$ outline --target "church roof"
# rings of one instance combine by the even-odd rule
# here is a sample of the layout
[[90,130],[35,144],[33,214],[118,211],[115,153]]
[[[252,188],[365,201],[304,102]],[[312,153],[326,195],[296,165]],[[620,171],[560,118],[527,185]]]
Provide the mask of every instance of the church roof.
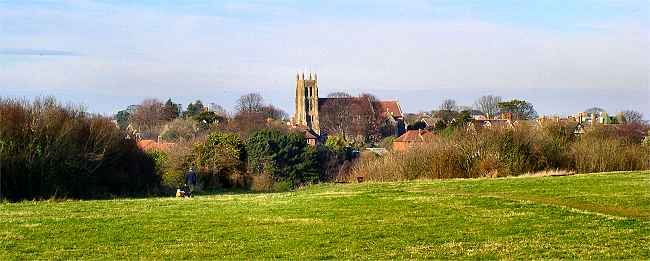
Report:
[[339,98],[319,98],[318,104],[319,108],[319,112],[323,108],[330,106],[346,106],[347,110],[352,110],[351,113],[356,114],[362,114],[365,112],[369,112],[373,113],[375,112],[372,105],[371,101],[366,97],[343,97]]
[[394,117],[403,117],[403,116],[400,105],[398,101],[375,101],[373,104],[377,111],[377,113],[381,113],[383,117],[384,116],[392,115]]

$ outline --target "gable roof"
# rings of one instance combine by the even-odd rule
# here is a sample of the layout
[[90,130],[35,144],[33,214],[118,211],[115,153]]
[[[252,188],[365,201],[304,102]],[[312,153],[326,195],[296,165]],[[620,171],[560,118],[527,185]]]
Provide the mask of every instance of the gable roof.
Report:
[[366,97],[338,97],[336,98],[319,98],[318,103],[319,111],[321,111],[328,106],[345,106],[347,110],[351,110],[350,112],[354,114],[360,114],[363,112],[369,112],[373,114],[375,113],[374,109],[370,100]]
[[394,141],[395,142],[423,142],[432,138],[436,135],[428,131],[424,130],[409,130],[403,134]]
[[141,149],[145,151],[152,150],[167,150],[171,148],[174,144],[175,143],[171,143],[157,142],[153,140],[142,140],[138,141],[137,146]]
[[377,113],[384,117],[390,115],[394,117],[403,117],[403,116],[400,105],[398,101],[377,101],[373,102],[373,104],[376,109]]

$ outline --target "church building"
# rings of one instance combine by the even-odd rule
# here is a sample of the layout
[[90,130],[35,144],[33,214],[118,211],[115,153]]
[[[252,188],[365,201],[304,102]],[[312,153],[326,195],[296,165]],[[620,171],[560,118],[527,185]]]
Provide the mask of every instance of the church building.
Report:
[[337,134],[352,138],[362,137],[367,139],[369,135],[382,136],[378,138],[391,135],[398,136],[405,132],[404,116],[398,101],[379,101],[370,96],[319,98],[319,92],[317,75],[310,73],[307,78],[304,74],[296,74],[295,105],[295,112],[291,122],[292,127],[301,128],[319,137],[326,135]]

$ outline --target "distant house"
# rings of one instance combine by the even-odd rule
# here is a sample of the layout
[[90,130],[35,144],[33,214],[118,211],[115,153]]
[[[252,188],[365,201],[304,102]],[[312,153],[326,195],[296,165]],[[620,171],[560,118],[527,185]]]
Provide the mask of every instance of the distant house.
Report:
[[422,122],[426,125],[426,129],[431,129],[436,128],[437,124],[443,123],[442,122],[442,118],[429,116],[427,115],[422,115],[418,120],[418,122]]
[[432,140],[436,136],[432,132],[425,130],[408,130],[403,134],[393,141],[393,149],[396,151],[405,151],[410,148],[418,146],[423,144],[428,141]]
[[510,128],[514,126],[513,125],[512,121],[508,119],[492,119],[480,120],[472,119],[468,124],[468,128],[470,128],[476,130],[483,129],[483,128],[504,127]]

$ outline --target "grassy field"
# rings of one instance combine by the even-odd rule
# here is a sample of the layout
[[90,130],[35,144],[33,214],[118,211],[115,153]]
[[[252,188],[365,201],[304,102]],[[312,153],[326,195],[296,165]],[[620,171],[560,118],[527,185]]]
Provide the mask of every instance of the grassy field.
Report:
[[423,181],[393,183],[327,184],[308,187],[295,192],[283,193],[199,196],[192,199],[161,198],[82,201],[0,203],[0,259],[84,258],[89,259],[150,259],[213,258],[226,259],[277,258],[321,259],[464,258],[549,258],[650,259],[650,172],[627,172],[554,177],[529,177],[490,179]]

